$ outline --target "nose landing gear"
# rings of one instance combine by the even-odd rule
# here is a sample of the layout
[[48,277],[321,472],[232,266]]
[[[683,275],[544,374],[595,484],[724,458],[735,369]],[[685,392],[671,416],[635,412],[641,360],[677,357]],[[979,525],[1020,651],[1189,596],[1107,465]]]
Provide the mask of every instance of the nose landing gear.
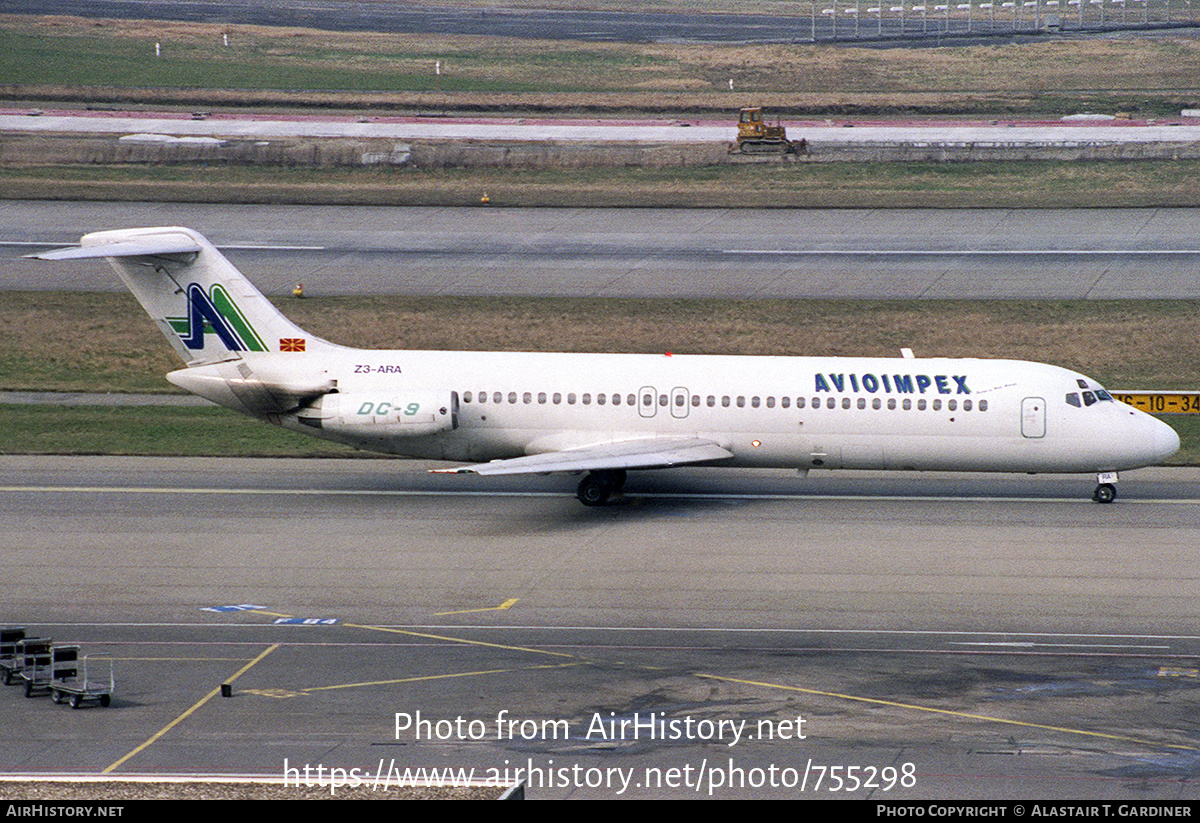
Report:
[[1116,488],[1115,484],[1118,479],[1117,472],[1102,472],[1097,475],[1098,485],[1095,490],[1092,498],[1094,502],[1105,504],[1110,503],[1116,498]]
[[626,479],[626,471],[622,469],[606,469],[593,471],[586,475],[579,485],[577,491],[577,497],[584,506],[602,506],[608,503],[612,495],[617,494],[621,491]]

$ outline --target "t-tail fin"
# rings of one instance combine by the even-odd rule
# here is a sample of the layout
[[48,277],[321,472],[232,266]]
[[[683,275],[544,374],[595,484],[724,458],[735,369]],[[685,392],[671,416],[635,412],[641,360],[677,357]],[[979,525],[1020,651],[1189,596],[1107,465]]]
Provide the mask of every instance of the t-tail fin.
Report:
[[93,232],[82,237],[80,246],[30,255],[36,259],[53,260],[106,258],[186,363],[193,365],[239,358],[242,352],[302,352],[333,348],[333,344],[308,334],[282,315],[202,234],[183,227],[162,227]]

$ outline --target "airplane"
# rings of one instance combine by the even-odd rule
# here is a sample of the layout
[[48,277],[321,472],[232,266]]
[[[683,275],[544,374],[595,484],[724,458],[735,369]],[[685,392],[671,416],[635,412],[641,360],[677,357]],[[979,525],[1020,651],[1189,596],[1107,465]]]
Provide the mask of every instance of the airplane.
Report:
[[340,346],[309,334],[288,320],[203,235],[181,226],[94,232],[82,237],[80,246],[27,255],[41,260],[107,259],[187,365],[166,375],[169,382],[222,406],[291,430],[377,452],[466,463],[435,471],[484,475],[584,473],[576,495],[585,506],[603,506],[621,492],[628,471],[696,464],[807,470],[824,469],[1052,473],[1096,473],[1095,502],[1112,503],[1120,471],[1156,464],[1178,451],[1180,439],[1171,426],[1118,401],[1090,377],[1056,366],[1015,360],[916,358],[906,348],[898,358],[362,350]]

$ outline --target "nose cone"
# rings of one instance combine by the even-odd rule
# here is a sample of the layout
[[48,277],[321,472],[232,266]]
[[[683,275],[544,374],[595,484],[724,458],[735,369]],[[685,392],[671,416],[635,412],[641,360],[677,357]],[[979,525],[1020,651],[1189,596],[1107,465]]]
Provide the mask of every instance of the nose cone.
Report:
[[1158,463],[1174,455],[1180,448],[1180,439],[1176,431],[1170,426],[1152,417],[1152,443],[1151,450],[1153,455],[1151,462]]

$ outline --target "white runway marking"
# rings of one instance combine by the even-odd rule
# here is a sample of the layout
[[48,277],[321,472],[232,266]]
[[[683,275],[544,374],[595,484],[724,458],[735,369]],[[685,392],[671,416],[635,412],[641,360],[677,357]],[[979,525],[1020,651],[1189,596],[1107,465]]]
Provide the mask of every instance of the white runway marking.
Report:
[[[562,491],[415,490],[407,489],[385,490],[353,489],[346,490],[328,489],[181,488],[77,486],[0,486],[0,493],[97,493],[122,494],[230,495],[289,496],[462,497],[555,497],[574,498],[574,492]],[[892,501],[915,502],[1002,502],[1085,503],[1094,505],[1086,495],[1063,497],[938,496],[934,495],[867,495],[818,493],[808,494],[801,491],[794,493],[750,493],[634,492],[627,496],[637,498],[717,500],[847,500],[873,502]],[[1120,498],[1120,505],[1152,504],[1157,505],[1173,504],[1194,505],[1199,501],[1192,499],[1138,499]]]
[[725,249],[721,253],[733,255],[793,255],[816,256],[993,256],[1001,255],[1028,256],[1066,255],[1077,256],[1147,256],[1170,255],[1200,255],[1200,249],[1034,249],[1030,250],[996,249],[923,250],[917,249],[864,250],[846,249],[823,250],[811,249]]

